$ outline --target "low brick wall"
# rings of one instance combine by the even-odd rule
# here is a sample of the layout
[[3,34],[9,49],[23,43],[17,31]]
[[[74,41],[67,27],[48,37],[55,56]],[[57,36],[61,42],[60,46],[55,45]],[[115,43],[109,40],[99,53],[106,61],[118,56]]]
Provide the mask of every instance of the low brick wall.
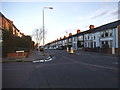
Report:
[[23,58],[28,57],[29,53],[27,52],[16,52],[18,53],[14,52],[11,52],[7,54],[7,57],[12,58]]
[[115,49],[117,55],[120,55],[120,49]]
[[[90,52],[92,52],[105,53],[112,54],[112,48],[83,48],[82,50]],[[116,55],[120,55],[120,53],[119,49],[115,48],[115,53]]]

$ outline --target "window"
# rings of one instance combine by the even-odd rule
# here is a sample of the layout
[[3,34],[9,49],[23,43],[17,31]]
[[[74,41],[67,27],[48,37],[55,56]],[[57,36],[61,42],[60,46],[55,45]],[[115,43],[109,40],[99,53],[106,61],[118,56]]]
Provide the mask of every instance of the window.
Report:
[[75,42],[74,44],[74,48],[76,46]]
[[108,36],[108,32],[106,32],[105,34],[106,38]]
[[[81,36],[79,36],[79,40],[83,40],[83,37]],[[86,37],[85,38],[86,40]]]
[[91,41],[93,39],[92,35],[91,37]]
[[108,37],[108,31],[105,32],[105,37]]
[[104,43],[105,42],[102,42],[102,46]]
[[101,37],[104,37],[104,32],[101,32]]
[[109,36],[113,36],[112,35],[111,31]]
[[75,41],[75,37],[73,37],[73,41]]
[[74,36],[74,41],[76,41],[76,38]]
[[108,44],[108,41],[106,41],[105,44]]
[[112,33],[114,32],[111,30],[109,30],[109,35],[107,36],[111,36],[110,37],[114,35]]
[[96,42],[94,42],[94,49],[96,46]]
[[91,46],[89,47],[93,48],[93,42],[91,42]]
[[94,38],[95,40],[95,35]]
[[82,41],[83,40],[83,36],[81,36]]
[[101,37],[104,37],[104,34],[102,34]]
[[70,37],[69,42],[72,42],[71,38]]
[[67,42],[65,39],[65,44]]

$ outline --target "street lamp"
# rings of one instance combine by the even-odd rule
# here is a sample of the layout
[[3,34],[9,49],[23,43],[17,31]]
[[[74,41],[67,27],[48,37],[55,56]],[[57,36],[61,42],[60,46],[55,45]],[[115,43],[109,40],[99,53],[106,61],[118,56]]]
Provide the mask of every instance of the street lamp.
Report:
[[43,7],[43,56],[44,54],[44,43],[45,45],[44,37],[44,33],[45,35],[44,30],[44,9],[53,9],[53,7]]

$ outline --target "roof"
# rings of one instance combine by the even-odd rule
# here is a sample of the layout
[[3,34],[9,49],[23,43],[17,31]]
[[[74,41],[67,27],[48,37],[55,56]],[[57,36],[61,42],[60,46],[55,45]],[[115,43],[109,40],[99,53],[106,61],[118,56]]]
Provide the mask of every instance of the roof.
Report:
[[9,23],[14,22],[4,16],[0,11],[0,16],[5,18]]
[[0,11],[0,16],[4,18],[15,27],[18,32],[20,32],[20,30],[18,30],[16,26],[12,23],[14,22],[4,16]]
[[100,26],[93,29],[91,29],[83,32],[86,33],[91,33],[100,31],[104,31],[104,30],[116,28],[120,23],[120,20],[116,20],[118,21],[113,22]]
[[[93,29],[88,30],[75,34],[71,36],[69,36],[60,40],[54,41],[56,42],[64,40],[68,38],[71,38],[75,36],[83,35],[87,33],[92,33],[100,31],[104,31],[104,30],[116,28],[119,24],[120,26],[120,20],[119,20],[112,22],[98,27],[97,27]],[[50,42],[49,44],[51,44]]]

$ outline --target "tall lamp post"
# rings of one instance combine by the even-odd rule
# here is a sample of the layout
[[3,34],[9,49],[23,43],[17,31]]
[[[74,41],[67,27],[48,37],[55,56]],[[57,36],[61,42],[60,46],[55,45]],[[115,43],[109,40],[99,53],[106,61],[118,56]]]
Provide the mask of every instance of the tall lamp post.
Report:
[[44,31],[45,33],[44,28],[44,9],[53,9],[53,7],[43,7],[43,56],[44,54],[44,47],[45,41],[44,38],[45,36],[44,33],[45,35]]

